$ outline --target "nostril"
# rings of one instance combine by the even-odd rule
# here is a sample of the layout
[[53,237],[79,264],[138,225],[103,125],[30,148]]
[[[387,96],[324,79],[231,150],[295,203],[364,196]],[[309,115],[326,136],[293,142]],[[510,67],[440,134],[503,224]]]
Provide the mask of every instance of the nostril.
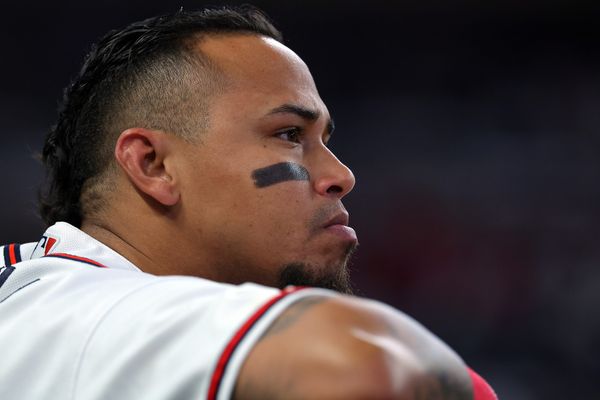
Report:
[[337,194],[343,192],[343,190],[340,186],[336,185],[332,185],[327,189],[327,193],[332,194]]

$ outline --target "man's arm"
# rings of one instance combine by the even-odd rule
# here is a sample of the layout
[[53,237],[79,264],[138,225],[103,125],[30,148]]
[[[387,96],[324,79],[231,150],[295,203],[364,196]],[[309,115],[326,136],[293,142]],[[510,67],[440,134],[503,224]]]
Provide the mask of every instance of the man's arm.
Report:
[[234,394],[235,400],[306,399],[383,399],[424,400],[469,400],[473,398],[471,381],[464,363],[451,349],[411,318],[388,306],[372,301],[340,296],[333,298],[312,297],[303,299],[288,308],[274,323],[250,353],[240,372]]

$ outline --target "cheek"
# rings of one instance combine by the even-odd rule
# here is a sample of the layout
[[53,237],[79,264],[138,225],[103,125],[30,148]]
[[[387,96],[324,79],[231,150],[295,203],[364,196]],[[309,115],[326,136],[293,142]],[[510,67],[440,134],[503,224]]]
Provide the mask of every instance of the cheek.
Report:
[[[248,235],[244,239],[250,242],[254,238],[267,241],[287,242],[287,237],[292,241],[305,241],[308,230],[308,222],[311,218],[310,207],[310,181],[300,179],[281,182],[263,187],[256,187],[255,170],[278,164],[278,160],[268,161],[274,158],[272,154],[259,154],[249,151],[241,154],[233,154],[225,159],[217,159],[214,152],[201,164],[194,167],[195,173],[188,178],[194,193],[196,212],[216,230],[222,224],[222,229],[230,234]],[[257,164],[257,160],[268,160]]]
[[309,199],[306,192],[305,184],[298,182],[290,182],[266,189],[259,189],[253,188],[248,195],[248,198],[255,197],[248,202],[248,212],[255,215],[266,225],[275,227],[279,230],[288,230],[295,229],[306,226],[310,216]]
[[226,162],[218,162],[207,157],[201,162],[189,166],[182,190],[182,201],[185,211],[185,216],[191,218],[199,229],[212,236],[220,231],[230,230],[232,225],[238,223],[240,216],[244,215],[244,210],[247,206],[248,201],[252,201],[248,194],[253,188],[249,179]]
[[256,240],[263,243],[257,243],[258,246],[265,247],[265,251],[280,255],[293,256],[302,251],[309,238],[308,222],[312,214],[309,207],[309,200],[306,195],[306,183],[298,182],[290,182],[265,189],[255,189],[256,202],[250,200],[247,212],[247,217],[254,230],[249,234],[254,235]]

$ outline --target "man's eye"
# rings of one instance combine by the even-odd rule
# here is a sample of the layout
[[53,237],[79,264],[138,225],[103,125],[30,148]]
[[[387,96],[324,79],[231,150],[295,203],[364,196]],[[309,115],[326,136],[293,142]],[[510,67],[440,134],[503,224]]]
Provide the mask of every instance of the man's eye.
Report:
[[302,132],[301,128],[297,127],[292,127],[279,132],[277,132],[276,136],[283,140],[292,142],[296,143],[300,143],[301,135],[302,137]]

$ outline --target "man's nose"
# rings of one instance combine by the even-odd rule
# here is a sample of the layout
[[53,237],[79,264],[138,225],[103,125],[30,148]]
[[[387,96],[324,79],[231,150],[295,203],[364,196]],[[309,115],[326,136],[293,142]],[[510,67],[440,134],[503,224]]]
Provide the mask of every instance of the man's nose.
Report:
[[324,196],[336,197],[340,199],[352,190],[355,184],[355,178],[351,170],[338,159],[327,147],[323,147],[311,171],[314,187],[317,193]]

